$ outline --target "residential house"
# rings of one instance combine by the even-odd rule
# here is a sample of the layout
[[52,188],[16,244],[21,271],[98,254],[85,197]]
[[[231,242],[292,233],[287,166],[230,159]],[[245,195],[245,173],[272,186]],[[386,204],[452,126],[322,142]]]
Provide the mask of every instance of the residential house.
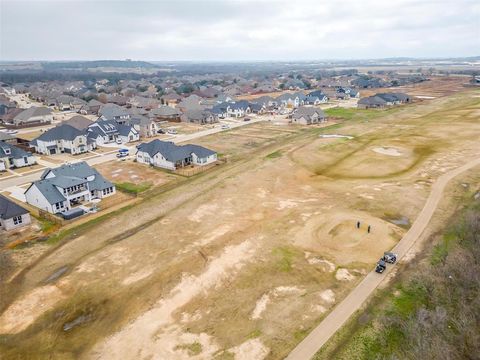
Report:
[[130,119],[130,113],[124,108],[118,105],[109,103],[102,106],[99,110],[98,114],[101,120],[113,120],[119,122]]
[[19,228],[27,225],[31,223],[30,215],[28,211],[11,200],[0,194],[0,230],[7,231]]
[[35,126],[35,125],[51,123],[53,119],[53,115],[52,110],[46,107],[31,107],[24,110],[17,115],[13,119],[13,124],[16,126]]
[[88,152],[96,148],[96,142],[88,137],[88,133],[84,130],[80,130],[68,124],[62,124],[50,129],[49,129],[30,143],[37,153],[48,155],[52,155],[60,153],[69,153],[74,155]]
[[307,99],[310,97],[317,97],[320,101],[320,103],[325,103],[329,100],[327,95],[321,90],[316,90],[307,94]]
[[165,105],[157,108],[152,109],[147,115],[156,121],[161,121],[180,122],[182,113],[181,111],[177,109],[170,106]]
[[98,114],[99,111],[102,106],[104,106],[104,104],[97,100],[93,99],[92,98],[89,102],[81,107],[79,112],[82,114],[88,115],[89,114],[94,114],[94,115]]
[[251,108],[249,102],[245,100],[241,100],[241,101],[230,103],[227,108],[227,112],[228,116],[236,118],[243,117],[247,114],[251,113]]
[[216,114],[212,113],[211,111],[199,109],[192,109],[184,112],[181,116],[181,121],[186,122],[195,123],[203,125],[204,124],[208,124],[218,122],[218,118]]
[[[92,123],[87,129],[88,133],[88,137],[95,140],[98,145],[102,145],[112,143],[125,143],[137,141],[139,140],[140,136],[139,132],[132,126],[112,120],[98,120]],[[130,117],[124,121],[129,123]]]
[[79,162],[79,163],[63,165],[57,168],[45,170],[41,177],[41,179],[32,183],[25,192],[26,203],[53,214],[65,212],[82,203],[90,202],[94,199],[102,199],[116,193],[115,185],[107,180],[95,169],[91,167],[85,162]]
[[312,124],[321,123],[326,121],[326,117],[322,109],[312,107],[308,107],[302,106],[297,109],[292,115],[292,123],[296,123],[304,125],[308,125]]
[[362,98],[358,101],[357,106],[357,107],[361,109],[376,108],[383,108],[387,106],[387,101],[386,101],[382,98],[378,96],[370,96],[368,97]]
[[140,137],[152,137],[157,135],[157,127],[156,122],[152,119],[145,116],[139,115],[135,115],[128,120],[127,124],[133,127],[138,132]]
[[19,168],[36,164],[36,159],[31,152],[28,152],[18,147],[3,141],[0,141],[0,171],[4,171],[11,168]]
[[136,155],[137,162],[172,170],[189,165],[197,165],[202,166],[213,163],[217,160],[217,153],[201,146],[191,144],[179,146],[171,142],[167,142],[156,139],[148,143],[141,144],[136,148],[138,149]]
[[77,129],[80,130],[86,130],[93,122],[93,121],[85,117],[80,115],[75,115],[77,116],[74,116],[68,120],[63,121],[62,124],[66,124],[72,126]]

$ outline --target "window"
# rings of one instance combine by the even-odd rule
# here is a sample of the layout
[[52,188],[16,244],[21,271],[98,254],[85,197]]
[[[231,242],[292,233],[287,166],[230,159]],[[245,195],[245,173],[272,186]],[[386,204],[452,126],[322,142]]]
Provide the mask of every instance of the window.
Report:
[[56,211],[57,210],[58,210],[62,208],[63,207],[63,203],[61,202],[59,202],[55,204]]
[[14,216],[13,219],[14,225],[18,225],[23,223],[23,220],[21,215],[19,216]]

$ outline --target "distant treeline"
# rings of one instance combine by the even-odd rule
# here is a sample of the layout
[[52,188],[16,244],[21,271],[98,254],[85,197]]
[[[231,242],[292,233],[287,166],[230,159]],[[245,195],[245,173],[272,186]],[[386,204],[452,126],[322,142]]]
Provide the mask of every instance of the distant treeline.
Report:
[[42,62],[41,64],[44,70],[76,69],[100,68],[104,67],[113,68],[156,68],[157,65],[150,63],[142,61],[118,60],[99,60],[97,61],[78,61],[56,62]]

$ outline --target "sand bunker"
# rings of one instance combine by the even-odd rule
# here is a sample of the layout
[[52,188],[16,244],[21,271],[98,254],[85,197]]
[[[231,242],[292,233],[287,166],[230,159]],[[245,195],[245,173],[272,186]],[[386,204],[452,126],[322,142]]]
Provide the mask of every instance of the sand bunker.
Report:
[[233,353],[235,360],[262,360],[269,354],[269,349],[262,343],[260,339],[256,338],[257,339],[252,339],[247,341],[236,347],[229,349],[228,352]]
[[[247,240],[237,245],[226,247],[223,253],[209,264],[207,270],[198,276],[184,275],[180,283],[175,286],[167,296],[159,301],[150,309],[134,320],[130,324],[95,347],[91,354],[92,358],[99,359],[140,358],[161,359],[170,358],[168,359],[178,358],[178,344],[185,341],[172,336],[171,327],[175,324],[174,313],[188,303],[195,297],[211,288],[220,286],[225,279],[230,278],[249,261],[253,260],[256,250],[256,241]],[[172,338],[167,344],[163,341],[164,337]]]
[[39,317],[61,300],[64,299],[64,296],[59,288],[53,285],[49,285],[37,288],[27,294],[10,305],[0,318],[0,333],[17,333],[24,330]]
[[347,269],[341,268],[342,269],[338,269],[335,275],[336,279],[340,281],[350,281],[354,279],[356,277],[350,273]]
[[402,154],[397,148],[389,147],[376,147],[372,149],[375,152],[380,154],[389,156],[393,156],[397,157],[402,156]]
[[[323,263],[326,270],[330,267],[323,259],[327,258],[337,266],[345,266],[353,262],[359,263],[375,263],[383,252],[392,248],[405,230],[379,218],[373,217],[361,212],[327,212],[309,218],[304,226],[292,229],[291,233],[295,245],[309,252],[323,255],[321,259],[316,260],[314,256],[306,259],[310,264]],[[357,220],[361,222],[360,230],[356,228]],[[371,225],[371,233],[367,232],[367,225]]]

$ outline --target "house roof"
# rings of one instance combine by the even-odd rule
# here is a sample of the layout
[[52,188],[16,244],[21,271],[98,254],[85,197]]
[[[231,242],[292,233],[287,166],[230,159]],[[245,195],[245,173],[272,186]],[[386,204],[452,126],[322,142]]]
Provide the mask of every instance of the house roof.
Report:
[[188,158],[193,153],[199,157],[203,157],[210,156],[216,153],[213,151],[198,145],[186,144],[188,145],[179,146],[171,142],[167,142],[156,139],[148,143],[143,143],[138,146],[138,151],[144,152],[148,153],[150,157],[152,157],[159,153],[166,159],[171,162],[176,162]]
[[22,121],[27,120],[33,117],[40,116],[50,115],[52,112],[52,110],[46,107],[31,107],[27,109],[26,109],[15,116],[14,119],[16,121]]
[[[66,200],[62,193],[58,191],[57,187],[64,188],[88,182],[90,190],[101,190],[113,186],[113,184],[107,180],[95,169],[91,167],[85,162],[81,162],[73,164],[65,164],[57,168],[44,170],[40,180],[33,182],[31,186],[35,185],[51,205]],[[51,173],[55,176],[53,177],[46,178],[46,176]],[[93,180],[88,180],[88,178],[93,178]],[[29,187],[26,191],[27,191],[31,188]]]
[[[17,158],[21,158],[25,156],[32,156],[31,152],[28,152],[18,147],[12,145],[3,141],[0,141],[0,158],[5,157],[11,157],[17,159]],[[6,153],[7,148],[8,149],[10,150],[10,154],[6,154]]]
[[66,124],[71,126],[79,130],[84,130],[89,127],[88,126],[92,124],[92,121],[85,117],[80,115],[75,115],[77,116],[74,116],[70,119],[62,122],[62,124]]
[[118,105],[110,103],[103,105],[99,110],[99,115],[108,120],[113,119],[116,117],[124,116],[128,116],[129,115],[128,110]]
[[25,209],[9,199],[2,195],[0,195],[0,218],[4,220],[9,219],[15,216],[18,216],[23,215],[28,213],[28,210]]
[[160,106],[162,107],[152,109],[150,112],[150,114],[157,116],[177,116],[181,115],[181,113],[178,109],[168,106]]
[[370,96],[360,99],[358,102],[358,104],[365,105],[384,105],[388,102],[382,98],[378,96]]
[[64,140],[73,140],[79,136],[86,136],[86,132],[78,129],[68,124],[61,124],[57,126],[48,130],[38,137],[31,142],[35,143],[39,140],[49,142],[47,141]]
[[315,114],[316,113],[317,113],[319,117],[325,117],[323,110],[313,107],[307,107],[303,106],[301,107],[300,107],[293,113],[292,118],[295,119],[299,119],[303,117],[305,118],[309,118]]
[[11,136],[12,135],[6,133],[2,131],[0,131],[0,141],[5,141],[15,139],[15,137]]

